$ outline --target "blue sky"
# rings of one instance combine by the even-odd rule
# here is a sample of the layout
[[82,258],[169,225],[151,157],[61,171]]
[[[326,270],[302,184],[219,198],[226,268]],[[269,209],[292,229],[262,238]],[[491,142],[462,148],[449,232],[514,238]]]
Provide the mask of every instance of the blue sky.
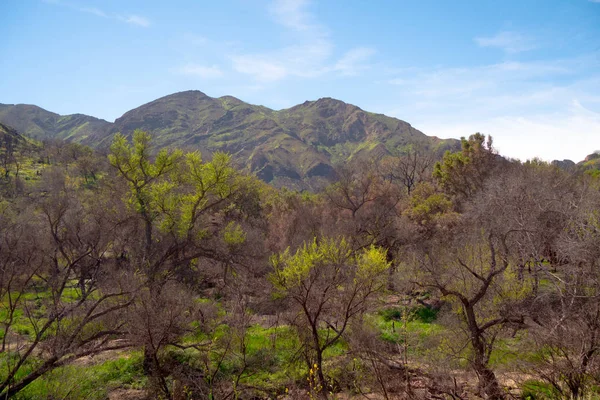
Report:
[[245,101],[279,109],[322,97],[334,97],[370,110],[403,119],[425,133],[442,137],[462,137],[478,131],[492,135],[501,154],[524,159],[538,156],[547,160],[569,158],[577,161],[600,147],[600,0],[531,0],[479,1],[417,0],[413,1],[313,0],[231,0],[227,1],[173,0],[4,0],[0,2],[0,103],[31,103],[61,114],[84,113],[112,121],[132,108],[176,91],[198,89],[213,97],[232,95]]

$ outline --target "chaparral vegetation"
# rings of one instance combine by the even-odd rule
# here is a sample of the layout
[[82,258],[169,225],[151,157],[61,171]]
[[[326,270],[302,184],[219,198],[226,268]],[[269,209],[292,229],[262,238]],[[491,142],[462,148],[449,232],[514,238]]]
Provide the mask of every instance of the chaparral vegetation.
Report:
[[202,153],[172,146],[155,146],[155,138],[140,129],[129,135],[115,135],[105,152],[63,141],[37,141],[2,125],[0,151],[0,398],[33,399],[324,399],[345,398],[394,399],[600,399],[600,181],[594,160],[566,169],[537,160],[519,162],[498,156],[490,137],[478,134],[462,139],[460,147],[441,155],[435,148],[402,144],[378,157],[350,157],[335,165],[328,184],[307,192],[270,185],[237,164],[227,152]]

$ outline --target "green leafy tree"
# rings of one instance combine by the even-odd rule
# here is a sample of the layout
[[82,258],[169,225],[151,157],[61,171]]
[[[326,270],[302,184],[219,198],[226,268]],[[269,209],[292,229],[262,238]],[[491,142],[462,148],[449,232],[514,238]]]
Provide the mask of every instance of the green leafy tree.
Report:
[[146,262],[152,249],[153,237],[153,224],[158,216],[157,210],[152,201],[155,196],[156,189],[160,187],[160,180],[169,174],[176,172],[182,155],[180,151],[170,153],[164,149],[159,152],[154,162],[150,161],[150,144],[151,138],[149,133],[140,130],[136,130],[133,135],[133,145],[129,144],[125,136],[117,134],[111,146],[111,152],[108,157],[111,164],[127,182],[130,188],[129,202],[144,221],[145,256]]
[[493,166],[496,160],[496,153],[493,147],[491,135],[486,138],[482,133],[477,133],[466,139],[461,137],[461,151],[453,153],[447,151],[441,162],[435,163],[433,175],[445,191],[452,195],[462,198],[469,198],[475,193],[481,190],[487,177],[491,175]]
[[295,321],[301,339],[307,351],[306,361],[310,369],[318,375],[319,393],[325,395],[326,381],[323,369],[323,352],[337,343],[345,332],[352,320],[366,311],[369,301],[385,288],[387,280],[386,271],[389,267],[384,250],[372,246],[358,253],[354,252],[346,240],[325,238],[305,245],[293,254],[288,250],[281,254],[272,257],[274,271],[271,276],[271,280],[277,293],[290,301],[292,309],[296,316]]
[[[170,396],[169,387],[165,378],[170,373],[161,367],[159,354],[164,347],[177,342],[187,328],[190,321],[180,315],[191,315],[188,305],[176,299],[175,291],[184,298],[188,292],[187,286],[197,280],[201,274],[200,267],[204,259],[219,260],[227,258],[227,254],[221,254],[218,249],[227,249],[246,239],[241,228],[222,223],[229,215],[243,213],[244,209],[238,204],[252,204],[247,198],[252,192],[252,179],[239,174],[231,165],[230,155],[216,152],[210,162],[204,162],[199,152],[184,154],[180,151],[161,150],[153,157],[150,134],[139,130],[134,132],[131,145],[123,135],[117,135],[111,147],[109,161],[129,188],[123,199],[127,204],[128,214],[124,220],[130,223],[130,230],[123,240],[127,260],[141,282],[141,289],[135,309],[140,311],[141,317],[132,317],[131,333],[144,348],[144,371],[155,379],[154,383],[163,396]],[[220,241],[226,241],[226,246],[219,245]]]

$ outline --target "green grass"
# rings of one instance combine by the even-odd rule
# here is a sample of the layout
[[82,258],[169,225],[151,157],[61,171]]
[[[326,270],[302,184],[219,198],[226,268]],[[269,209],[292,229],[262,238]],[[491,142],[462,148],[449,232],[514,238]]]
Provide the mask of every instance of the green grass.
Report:
[[526,400],[558,400],[560,397],[555,388],[554,388],[549,384],[541,381],[533,380],[529,380],[524,382],[521,388],[521,399]]
[[422,306],[418,306],[408,309],[401,307],[392,307],[383,309],[378,312],[381,317],[386,321],[396,320],[397,321],[403,321],[405,317],[409,321],[418,321],[426,323],[430,323],[435,321],[437,317],[438,311],[433,309]]
[[500,338],[496,340],[494,348],[490,356],[489,364],[492,368],[496,368],[500,366],[508,366],[517,362],[520,360],[532,358],[534,354],[526,354],[522,348],[522,346],[519,346],[520,339],[517,335],[515,338]]
[[[48,290],[34,286],[21,295],[16,308],[13,314],[13,319],[10,328],[10,332],[16,333],[22,336],[32,338],[35,334],[34,326],[25,312],[25,304],[27,304],[27,308],[34,320],[38,325],[42,325],[47,320],[43,317],[46,312],[46,307],[44,303],[52,298],[53,294]],[[70,303],[77,301],[81,296],[80,289],[71,282],[71,286],[67,287],[63,290],[61,300],[65,302]],[[9,302],[6,296],[0,300],[0,323],[4,323],[8,322],[9,316]],[[0,330],[0,340],[4,338],[5,332],[3,324]],[[18,293],[12,293],[13,301],[17,298]],[[98,294],[92,294],[91,296],[98,296]]]
[[421,355],[428,351],[426,342],[430,339],[443,333],[445,329],[442,325],[432,322],[427,313],[425,314],[427,322],[425,322],[419,318],[413,317],[418,314],[413,314],[412,320],[403,321],[392,318],[397,314],[387,311],[374,315],[370,315],[366,321],[376,327],[380,333],[380,338],[385,341],[396,344],[404,344],[408,339],[408,353],[414,355]]
[[304,373],[304,366],[298,362],[298,351],[301,347],[299,339],[294,329],[288,326],[266,328],[259,325],[254,325],[248,329],[246,340],[248,358],[253,365],[250,371],[243,376],[241,382],[246,385],[256,387],[268,392],[274,392],[302,378]]
[[14,398],[21,400],[50,399],[97,400],[106,399],[109,391],[118,388],[144,388],[147,379],[143,376],[141,353],[133,352],[124,357],[89,366],[77,365],[70,365],[59,368],[38,379],[29,385]]

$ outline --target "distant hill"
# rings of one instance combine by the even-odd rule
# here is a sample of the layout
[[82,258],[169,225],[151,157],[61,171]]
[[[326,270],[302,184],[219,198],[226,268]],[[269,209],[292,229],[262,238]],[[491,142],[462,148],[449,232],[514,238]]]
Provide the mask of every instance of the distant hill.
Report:
[[0,122],[4,124],[12,127],[21,133],[38,140],[51,139],[59,139],[80,142],[87,141],[92,143],[96,140],[89,137],[104,134],[112,127],[111,123],[104,120],[82,114],[75,114],[63,116],[46,110],[34,105],[16,104],[18,105],[0,104]]
[[585,157],[586,158],[577,164],[577,168],[581,170],[586,171],[594,175],[600,175],[600,151],[596,151],[592,153]]
[[5,151],[7,146],[11,146],[14,144],[24,143],[27,140],[21,135],[13,128],[0,123],[0,148]]
[[581,161],[576,163],[571,160],[561,160],[563,161],[556,160],[552,161],[552,165],[564,170],[568,171],[577,172],[585,172],[594,175],[600,176],[600,151],[595,151],[587,156]]
[[0,195],[11,197],[16,189],[22,189],[21,179],[29,180],[32,176],[37,176],[42,166],[38,163],[39,159],[39,142],[19,134],[15,129],[4,124],[0,123]]
[[439,152],[459,148],[459,141],[427,136],[402,120],[364,111],[353,105],[329,98],[306,102],[288,109],[277,111],[261,106],[252,105],[230,96],[212,98],[199,91],[186,91],[163,97],[127,112],[113,123],[81,114],[62,116],[31,105],[0,105],[0,122],[13,126],[19,131],[38,139],[65,139],[105,150],[116,132],[130,136],[136,128],[152,132],[157,147],[177,147],[189,149],[199,149],[207,156],[216,151],[224,151],[233,154],[238,165],[256,173],[258,177],[277,186],[309,188],[332,176],[334,164],[362,158],[375,158],[399,151],[411,145]]

